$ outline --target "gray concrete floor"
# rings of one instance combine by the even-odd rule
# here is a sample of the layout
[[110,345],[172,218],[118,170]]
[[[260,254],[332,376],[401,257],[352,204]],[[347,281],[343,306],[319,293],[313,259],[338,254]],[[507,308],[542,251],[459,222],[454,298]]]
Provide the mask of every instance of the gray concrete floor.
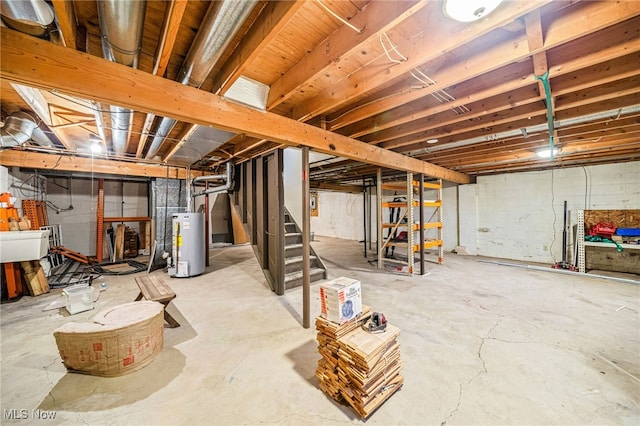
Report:
[[[482,263],[475,257],[447,255],[444,265],[429,264],[430,275],[410,277],[379,272],[365,261],[356,242],[319,237],[314,246],[330,268],[330,278],[346,276],[362,280],[363,302],[384,313],[389,321],[403,330],[400,337],[405,385],[365,422],[384,425],[525,424],[640,424],[640,286],[609,281]],[[133,300],[138,292],[133,276],[105,277],[96,281],[108,284],[93,310],[69,317],[65,310],[43,311],[62,291],[1,305],[1,390],[2,424],[35,423],[37,414],[56,415],[45,424],[87,424],[140,425],[363,424],[350,408],[336,403],[320,392],[314,373],[318,358],[314,329],[301,328],[302,291],[298,288],[279,298],[270,291],[248,245],[212,250],[211,265],[203,276],[186,279],[170,279],[164,276],[178,295],[169,309],[183,326],[165,330],[164,350],[151,365],[123,377],[103,378],[67,372],[61,362],[52,332],[66,321],[87,321],[100,309]],[[319,313],[318,284],[312,286],[312,318]],[[7,420],[11,409],[28,420]]]

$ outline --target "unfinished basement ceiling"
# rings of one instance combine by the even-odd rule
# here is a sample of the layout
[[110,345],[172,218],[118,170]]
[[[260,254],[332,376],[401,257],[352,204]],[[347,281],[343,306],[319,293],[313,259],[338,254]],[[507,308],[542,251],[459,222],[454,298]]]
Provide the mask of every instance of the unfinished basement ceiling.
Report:
[[[42,90],[24,90],[15,85],[23,81],[8,60],[2,62],[1,101],[3,120],[21,110],[31,114],[54,142],[45,152],[85,157],[98,138],[104,149],[97,157],[148,165],[160,164],[187,167],[207,173],[227,161],[241,162],[279,147],[318,144],[293,122],[305,123],[360,142],[352,149],[331,143],[337,153],[348,151],[351,156],[312,164],[311,177],[316,183],[339,184],[361,182],[363,177],[373,176],[382,162],[386,174],[392,174],[396,161],[389,150],[470,176],[517,171],[629,161],[640,159],[640,1],[507,1],[476,22],[460,23],[444,15],[442,1],[256,1],[234,26],[231,17],[225,17],[212,36],[227,40],[198,91],[224,96],[241,76],[259,83],[268,90],[263,113],[260,105],[250,107],[258,114],[275,114],[291,120],[276,123],[264,133],[277,136],[287,127],[295,128],[294,137],[256,137],[251,116],[221,119],[224,126],[203,127],[180,119],[157,147],[151,147],[164,111],[186,112],[194,92],[178,88],[145,110],[130,109],[131,123],[123,154],[114,149],[109,107],[134,105],[110,105],[93,101],[101,95],[88,88],[85,93],[66,93],[47,77],[32,82]],[[225,10],[226,2],[147,0],[137,73],[124,72],[134,92],[141,72],[176,81],[206,16]],[[60,31],[37,43],[53,43],[103,58],[97,1],[52,1]],[[16,150],[46,150],[33,139],[18,146],[2,146],[2,163],[12,165]],[[553,159],[537,157],[536,152],[550,145],[548,108],[555,118],[554,146],[560,149]],[[215,121],[227,109],[216,105],[201,113]],[[11,30],[3,28],[2,56],[20,47],[7,46]],[[104,80],[105,93],[118,87]],[[88,73],[76,77],[89,81],[96,77]],[[364,146],[377,146],[384,150],[367,151]],[[131,173],[145,174],[145,170],[132,168]]]

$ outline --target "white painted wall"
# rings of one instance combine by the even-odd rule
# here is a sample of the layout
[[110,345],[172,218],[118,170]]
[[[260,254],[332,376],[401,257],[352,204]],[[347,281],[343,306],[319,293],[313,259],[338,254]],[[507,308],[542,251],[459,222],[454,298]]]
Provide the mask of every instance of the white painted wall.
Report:
[[[476,184],[444,187],[443,192],[443,236],[445,253],[453,250],[457,245],[464,246],[468,254],[544,263],[554,263],[562,259],[563,202],[567,199],[569,212],[569,227],[577,223],[577,209],[640,209],[640,161],[616,164],[560,169],[549,171],[516,173],[479,177]],[[312,231],[319,235],[358,240],[363,240],[362,210],[363,206],[362,195],[319,191],[319,217],[312,217]],[[371,223],[376,224],[374,200]],[[434,197],[426,192],[426,198]],[[573,244],[570,233],[569,244]],[[424,218],[429,219],[428,211]]]
[[[458,208],[460,213],[458,216],[458,228],[459,238],[458,245],[465,247],[465,251],[470,255],[477,255],[478,217],[478,207],[477,184],[471,184],[469,185],[458,185]],[[447,227],[446,229],[456,229]]]
[[[302,227],[302,157],[300,149],[292,148],[288,148],[283,151],[283,174],[284,196],[284,203],[288,210],[300,227]],[[310,152],[310,162],[312,156]]]
[[[339,192],[325,191],[318,191],[318,216],[311,216],[311,230],[317,235],[342,238],[352,240],[362,240],[364,236],[363,211],[363,198],[362,194],[355,194]],[[375,215],[375,203],[372,207],[372,215]],[[373,235],[375,242],[375,229]]]
[[[562,259],[563,201],[568,201],[569,226],[577,223],[577,211],[581,209],[640,209],[640,162],[560,169],[548,171],[519,173],[479,177],[476,184],[477,222],[477,255],[546,263],[554,263]],[[473,239],[469,232],[473,218],[473,196],[471,188],[465,188],[464,205],[471,210],[461,210],[461,215],[464,219],[465,238]]]
[[[563,209],[563,201],[567,200],[570,213],[569,224],[575,224],[577,209],[640,209],[640,161],[627,163],[560,169],[549,171],[517,173],[479,177],[476,184],[447,187],[443,188],[444,236],[445,251],[450,251],[457,245],[466,246],[467,253],[500,258],[548,263],[561,260]],[[90,255],[95,254],[95,230],[97,195],[97,180],[74,178],[71,182],[71,193],[51,183],[46,184],[47,200],[62,210],[73,204],[73,210],[57,212],[51,205],[48,211],[50,224],[62,224],[64,245],[73,250]],[[363,240],[363,195],[323,191],[319,191],[319,216],[311,219],[311,229],[316,235],[358,240]],[[123,191],[121,182],[105,181],[105,216],[147,216],[147,185],[142,182],[126,182]],[[285,198],[287,206],[301,217],[301,183],[300,150],[286,149],[285,154]],[[0,192],[11,192],[18,200],[15,206],[20,207],[23,198],[40,198],[31,185],[30,175],[13,168],[0,167]],[[372,214],[373,234],[375,241],[376,203],[373,196]],[[67,187],[67,179],[56,177],[55,182]]]
[[9,170],[7,167],[1,166],[0,167],[0,193],[9,192],[9,187],[8,174]]

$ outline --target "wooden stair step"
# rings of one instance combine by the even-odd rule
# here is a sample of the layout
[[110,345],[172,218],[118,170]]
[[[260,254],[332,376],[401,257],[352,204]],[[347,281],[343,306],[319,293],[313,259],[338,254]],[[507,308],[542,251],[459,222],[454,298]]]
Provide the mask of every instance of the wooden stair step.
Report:
[[[303,271],[297,271],[285,275],[285,283],[300,279],[303,277]],[[322,274],[325,272],[324,269],[320,268],[311,268],[310,271],[310,276],[312,276]]]
[[[296,257],[285,258],[285,265],[291,265],[289,264],[299,263],[303,262],[303,256],[294,256]],[[314,260],[318,258],[317,257],[312,255],[310,256],[310,260]]]

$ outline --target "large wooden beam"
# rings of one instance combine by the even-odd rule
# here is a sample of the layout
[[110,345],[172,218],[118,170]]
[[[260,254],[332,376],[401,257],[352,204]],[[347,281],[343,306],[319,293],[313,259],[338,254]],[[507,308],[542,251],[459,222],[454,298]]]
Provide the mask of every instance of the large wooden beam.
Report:
[[0,42],[2,49],[0,60],[0,77],[13,81],[45,89],[53,89],[80,97],[125,107],[137,111],[150,112],[175,119],[266,139],[290,146],[307,146],[317,151],[394,169],[420,173],[458,183],[470,183],[470,176],[374,146],[272,113],[260,111],[225,100],[213,94],[93,56],[54,45],[0,26]]
[[327,183],[317,182],[311,182],[310,185],[311,188],[317,190],[333,191],[340,192],[352,193],[356,194],[360,194],[364,192],[363,186],[349,185],[344,185]]
[[[29,168],[91,173],[156,178],[166,178],[168,173],[169,178],[176,179],[185,179],[187,175],[185,168],[159,165],[155,164],[141,164],[131,162],[82,157],[17,150],[2,150],[0,154],[0,165],[9,167],[13,166]],[[191,177],[201,176],[201,172],[191,172]]]

